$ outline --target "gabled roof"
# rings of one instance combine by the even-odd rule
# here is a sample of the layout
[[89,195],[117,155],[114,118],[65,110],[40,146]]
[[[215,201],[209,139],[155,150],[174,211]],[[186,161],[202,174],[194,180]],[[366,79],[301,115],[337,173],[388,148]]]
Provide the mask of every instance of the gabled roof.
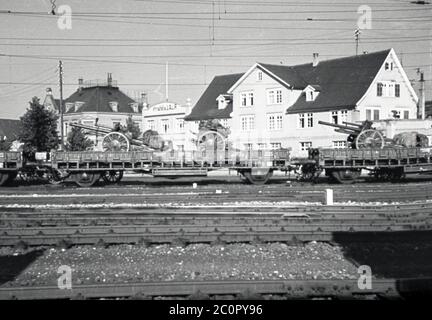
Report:
[[218,104],[217,99],[220,94],[226,94],[229,88],[240,79],[243,74],[230,74],[228,75],[216,76],[209,85],[193,108],[191,113],[184,120],[192,121],[214,119],[224,119],[229,118],[232,111],[232,101],[223,109],[218,110]]
[[357,103],[366,93],[391,50],[392,49],[372,53],[329,60],[319,62],[317,66],[313,67],[311,63],[291,67],[304,78],[307,83],[320,86],[320,93],[314,101],[306,101],[306,97],[303,93],[294,104],[286,110],[288,114],[306,112],[318,112],[342,109],[354,109]]
[[[136,102],[121,91],[118,87],[108,86],[95,86],[93,87],[86,87],[80,88],[68,98],[64,102],[64,106],[67,103],[83,102],[83,105],[76,111],[72,108],[66,113],[97,112],[106,112],[113,113],[109,103],[114,101],[118,103],[118,113],[134,113],[133,108],[129,105]],[[141,112],[141,106],[138,111]]]
[[10,119],[0,119],[0,141],[5,136],[6,136],[8,141],[12,141],[17,140],[19,134],[20,128],[20,120]]

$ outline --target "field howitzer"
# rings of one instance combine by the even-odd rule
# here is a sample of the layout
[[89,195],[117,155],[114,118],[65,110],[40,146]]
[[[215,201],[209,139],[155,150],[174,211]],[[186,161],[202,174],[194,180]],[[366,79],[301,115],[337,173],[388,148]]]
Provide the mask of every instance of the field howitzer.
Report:
[[137,139],[133,139],[129,133],[124,133],[120,131],[117,131],[112,128],[107,127],[98,125],[96,126],[85,125],[77,123],[70,123],[70,126],[79,128],[93,132],[97,134],[100,133],[103,135],[102,142],[102,147],[104,151],[124,151],[126,152],[130,150],[131,146],[135,146],[142,147],[148,150],[154,150],[146,145],[143,141]]
[[324,121],[320,121],[317,123],[324,125],[336,128],[335,132],[347,134],[348,136],[347,141],[351,148],[356,149],[372,148],[376,148],[380,149],[384,147],[386,140],[382,134],[382,133],[372,127],[373,122],[366,120],[360,124],[356,123],[349,122],[343,121],[343,125],[337,124],[332,123]]

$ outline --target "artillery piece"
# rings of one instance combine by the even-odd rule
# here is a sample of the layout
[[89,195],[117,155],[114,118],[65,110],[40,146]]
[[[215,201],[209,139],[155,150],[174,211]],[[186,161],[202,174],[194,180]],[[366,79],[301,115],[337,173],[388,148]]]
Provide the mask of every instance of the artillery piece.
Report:
[[387,139],[382,135],[382,133],[372,127],[373,122],[366,120],[360,124],[349,122],[344,121],[342,125],[321,121],[317,122],[320,124],[336,128],[335,132],[343,133],[348,135],[347,141],[350,145],[352,149],[376,148],[380,149],[384,148]]
[[104,135],[102,139],[102,146],[104,151],[121,151],[126,152],[130,150],[131,146],[136,146],[144,148],[147,150],[154,150],[146,146],[144,142],[137,139],[133,139],[129,133],[124,133],[117,131],[112,128],[107,127],[98,125],[96,126],[92,126],[75,123],[70,123],[71,126],[94,132],[97,134],[100,133]]

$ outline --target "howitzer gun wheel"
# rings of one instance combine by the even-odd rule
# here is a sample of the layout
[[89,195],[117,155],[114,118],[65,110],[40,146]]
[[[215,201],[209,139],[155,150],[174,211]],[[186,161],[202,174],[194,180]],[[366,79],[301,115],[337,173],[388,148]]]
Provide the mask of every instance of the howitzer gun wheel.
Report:
[[120,181],[122,179],[123,175],[123,171],[108,170],[110,171],[106,171],[102,174],[102,178],[105,183],[116,183]]
[[129,151],[130,145],[129,139],[123,134],[119,132],[111,132],[104,136],[102,143],[103,149],[105,151],[121,151],[125,152]]
[[372,129],[368,129],[361,132],[360,132],[355,141],[357,150],[358,149],[373,148],[380,149],[384,147],[385,143],[384,137],[383,136],[379,131]]
[[101,176],[100,172],[79,172],[77,173],[73,173],[73,180],[81,187],[90,187],[96,183],[100,178]]

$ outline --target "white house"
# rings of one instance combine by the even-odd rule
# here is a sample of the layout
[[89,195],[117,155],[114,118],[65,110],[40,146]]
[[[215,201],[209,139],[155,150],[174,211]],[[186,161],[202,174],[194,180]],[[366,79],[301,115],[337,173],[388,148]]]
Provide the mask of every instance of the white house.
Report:
[[195,150],[196,146],[196,141],[198,130],[198,124],[194,122],[185,122],[184,119],[191,111],[191,106],[189,102],[185,105],[181,105],[173,102],[162,102],[142,109],[143,123],[143,131],[150,130],[156,130],[163,139],[172,141],[174,150],[182,151],[185,150]]
[[[230,75],[214,78],[223,79],[232,84],[225,90],[217,90],[223,86],[214,86],[215,79],[192,110],[193,119],[209,116],[220,113],[221,97],[230,99],[230,103],[224,108],[230,113],[231,139],[236,147],[243,149],[291,148],[293,156],[305,156],[309,147],[345,147],[347,135],[334,132],[333,128],[318,124],[318,120],[341,124],[345,121],[351,122],[400,118],[405,119],[416,119],[418,98],[407,77],[393,49],[378,52],[323,61],[319,62],[315,53],[313,63],[291,66],[256,63],[244,75]],[[210,98],[209,91],[214,93]]]

